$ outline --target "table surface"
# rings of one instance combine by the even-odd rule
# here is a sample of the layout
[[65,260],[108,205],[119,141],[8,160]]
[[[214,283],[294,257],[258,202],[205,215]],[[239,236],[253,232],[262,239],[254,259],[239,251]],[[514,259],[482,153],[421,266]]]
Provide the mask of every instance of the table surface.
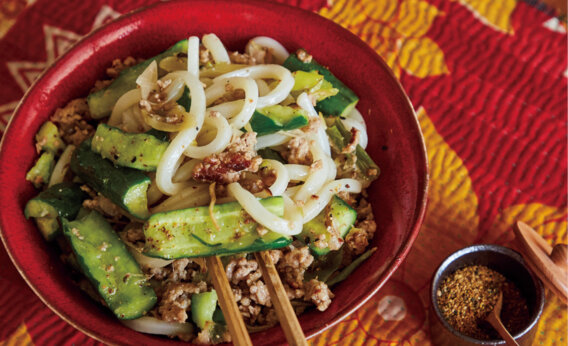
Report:
[[[515,220],[522,220],[532,226],[550,243],[567,242],[567,64],[566,1],[547,0],[548,5],[537,1],[423,0],[290,0],[285,2],[311,10],[342,25],[363,39],[385,59],[402,83],[414,105],[425,137],[430,165],[431,182],[428,211],[420,234],[406,261],[376,296],[336,326],[309,341],[318,345],[345,344],[429,344],[428,317],[428,284],[433,271],[444,258],[455,250],[474,243],[492,243],[516,248],[511,227]],[[5,128],[18,101],[40,72],[79,38],[101,24],[148,2],[141,0],[86,0],[79,2],[36,0],[1,0],[0,6],[0,134]],[[0,248],[0,345],[99,344],[60,319],[35,297],[10,262],[4,250]],[[566,306],[549,292],[534,344],[567,344],[566,333],[568,327]]]

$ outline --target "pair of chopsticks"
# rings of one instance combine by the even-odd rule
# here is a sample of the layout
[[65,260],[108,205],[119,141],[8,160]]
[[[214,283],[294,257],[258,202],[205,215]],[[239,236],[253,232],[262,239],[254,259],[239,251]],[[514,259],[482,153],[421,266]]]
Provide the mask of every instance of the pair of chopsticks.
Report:
[[[263,278],[267,287],[273,304],[287,340],[290,345],[307,345],[305,337],[303,332],[288,298],[272,259],[267,251],[255,252],[255,256],[260,266]],[[228,325],[232,340],[235,345],[252,345],[251,340],[239,310],[236,303],[222,263],[218,256],[206,257],[206,265],[211,274],[213,284],[217,292],[219,299],[219,303]]]

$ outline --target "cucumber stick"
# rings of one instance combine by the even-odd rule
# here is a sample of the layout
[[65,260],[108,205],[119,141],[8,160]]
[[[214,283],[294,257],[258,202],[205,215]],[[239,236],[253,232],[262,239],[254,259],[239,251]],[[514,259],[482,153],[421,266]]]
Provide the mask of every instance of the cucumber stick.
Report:
[[124,244],[105,219],[95,211],[92,211],[82,218],[71,222],[63,219],[63,230],[65,235],[69,240],[78,263],[83,272],[92,283],[113,313],[120,319],[134,319],[142,316],[154,306],[157,300],[154,290],[150,286],[139,266]]
[[117,128],[101,123],[100,123],[97,128],[91,144],[91,150],[101,155],[102,157],[111,161],[118,166],[127,167],[145,171],[155,171],[162,156],[168,146],[169,142],[161,140],[151,134],[135,133],[127,133]]
[[33,187],[39,188],[43,185],[48,183],[53,170],[55,165],[55,157],[53,153],[49,152],[43,152],[34,165],[26,174],[26,180],[31,182],[35,186]]
[[[324,255],[330,252],[329,246],[325,246],[331,238],[331,234],[326,225],[326,218],[331,220],[331,225],[341,239],[344,239],[346,235],[356,220],[357,214],[355,210],[335,194],[330,202],[329,208],[327,208],[312,220],[305,224],[302,231],[299,236],[300,239],[306,240],[312,252],[317,255]],[[316,242],[319,240],[323,242],[320,243]]]
[[36,144],[36,148],[39,151],[44,151],[49,152],[55,155],[60,151],[61,151],[65,148],[65,144],[59,135],[59,131],[57,127],[54,123],[50,121],[46,121],[41,127],[39,131],[35,134]]
[[289,56],[284,63],[283,66],[294,72],[299,70],[307,72],[318,71],[324,78],[328,82],[339,91],[336,95],[328,97],[318,102],[317,103],[315,108],[325,116],[345,116],[351,112],[359,101],[358,96],[342,82],[338,79],[325,67],[316,62],[313,58],[308,62],[301,61],[295,53]]
[[288,106],[272,105],[255,111],[250,121],[251,127],[257,134],[259,136],[270,134],[281,130],[286,131],[303,127],[307,125],[309,121],[307,114],[303,109],[296,109]]
[[92,93],[87,97],[87,101],[91,115],[94,119],[98,119],[109,116],[117,100],[125,93],[136,88],[136,79],[147,67],[151,62],[156,60],[157,62],[166,57],[175,55],[177,53],[186,53],[188,48],[187,44],[187,40],[182,40],[164,52],[156,56],[124,70],[120,74],[109,86],[96,92]]
[[[146,240],[145,247],[143,251],[145,255],[167,259],[174,259],[188,257],[199,257],[246,252],[252,252],[283,247],[289,244],[293,239],[270,231],[261,236],[257,230],[258,225],[242,208],[237,202],[223,204],[216,205],[213,210],[213,215],[219,228],[218,230],[214,224],[209,213],[209,207],[198,207],[153,214],[144,225],[144,232]],[[260,201],[267,209],[276,215],[282,216],[284,211],[283,197],[270,197]]]
[[192,319],[197,326],[201,329],[204,329],[209,322],[209,324],[213,323],[213,316],[216,310],[218,297],[216,292],[217,291],[213,290],[209,292],[204,292],[191,295],[191,309]]
[[76,150],[72,157],[70,166],[73,172],[95,190],[134,216],[141,219],[146,219],[149,214],[147,206],[147,190],[150,183],[150,178],[140,171],[134,169],[123,167],[117,167],[110,161],[103,158],[98,154],[91,150],[91,140],[87,139]]
[[33,218],[44,237],[48,240],[52,240],[56,236],[60,229],[58,218],[74,219],[77,215],[82,204],[83,200],[87,198],[87,194],[80,189],[79,185],[66,182],[54,185],[30,200],[26,205],[24,212],[26,219]]

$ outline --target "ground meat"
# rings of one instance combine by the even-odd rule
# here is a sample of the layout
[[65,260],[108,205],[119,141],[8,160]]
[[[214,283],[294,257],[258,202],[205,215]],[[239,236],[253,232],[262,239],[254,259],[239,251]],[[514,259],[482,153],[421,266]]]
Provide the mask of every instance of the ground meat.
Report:
[[170,266],[165,266],[167,267],[144,267],[142,268],[145,274],[147,279],[153,278],[153,279],[161,281],[166,279],[169,275],[170,276],[172,271]]
[[193,179],[202,182],[215,182],[221,184],[228,184],[239,180],[243,172],[257,172],[262,161],[261,157],[256,155],[254,148],[256,141],[256,132],[248,132],[241,136],[233,139],[231,143],[223,152],[209,156],[204,158],[202,162],[196,165],[193,171]]
[[94,127],[87,122],[90,118],[90,112],[85,98],[81,98],[70,101],[65,107],[57,109],[50,119],[53,122],[58,126],[60,134],[64,141],[69,144],[78,145],[94,133]]
[[305,292],[303,288],[293,288],[288,285],[289,284],[284,283],[283,285],[284,287],[289,300],[302,298],[305,294]]
[[334,297],[333,293],[329,290],[328,286],[324,282],[313,279],[306,283],[305,284],[305,293],[304,300],[308,301],[312,301],[316,306],[319,311],[324,311],[328,308],[331,303],[331,298]]
[[203,46],[200,46],[199,51],[200,66],[201,65],[205,65],[208,63],[213,62],[213,60],[212,55],[211,55],[209,50]]
[[285,253],[279,262],[277,266],[278,271],[284,275],[284,281],[292,288],[303,288],[303,280],[305,271],[312,263],[314,259],[307,246],[296,248],[292,245],[291,245],[288,252]]
[[310,165],[312,162],[312,156],[309,149],[309,144],[307,139],[303,137],[295,137],[289,141],[287,145],[287,149],[282,152],[283,157],[291,164],[295,164]]
[[252,300],[259,304],[270,307],[272,305],[269,293],[266,285],[262,281],[258,280],[252,284],[249,288],[250,296]]
[[240,281],[245,280],[249,274],[253,272],[258,270],[258,263],[254,260],[248,260],[244,258],[232,259],[226,267],[226,273],[228,280],[234,284],[236,284]]
[[296,52],[296,54],[299,60],[305,63],[309,63],[311,62],[313,58],[312,55],[308,54],[304,49],[298,49]]
[[242,54],[237,51],[236,51],[229,53],[229,57],[231,61],[231,63],[238,64],[255,65],[257,60],[253,57],[245,53]]
[[127,227],[125,234],[125,236],[126,240],[132,243],[135,243],[141,241],[145,241],[145,236],[143,230],[143,228],[141,224],[137,224],[139,225],[136,227]]
[[168,283],[165,290],[159,305],[158,311],[161,317],[161,319],[170,322],[177,322],[182,323],[186,321],[188,316],[187,313],[191,303],[191,294],[203,292],[207,290],[207,286],[205,282],[200,282],[199,284],[189,283]]
[[117,59],[113,60],[112,65],[112,66],[106,69],[106,73],[109,77],[113,79],[117,78],[120,73],[121,72],[125,69],[135,65],[139,62],[134,58],[130,56],[124,59],[125,60]]
[[229,342],[232,340],[228,328],[227,328],[222,335],[212,335],[213,331],[211,328],[205,328],[200,331],[195,339],[193,339],[192,343],[197,344],[206,345],[218,343]]
[[374,219],[372,208],[371,204],[365,199],[361,198],[357,207],[356,206],[357,216],[357,220],[361,220]]
[[350,231],[345,240],[346,244],[354,255],[358,255],[363,253],[369,244],[368,239],[368,235],[366,231],[362,229],[353,227]]
[[172,272],[170,276],[170,280],[173,282],[179,282],[183,280],[191,280],[191,271],[186,270],[186,268],[190,262],[190,260],[186,258],[182,258],[184,259],[179,259],[172,262]]
[[270,256],[274,265],[275,265],[278,263],[282,256],[282,251],[277,249],[275,250],[269,250],[268,253]]
[[357,217],[357,221],[345,239],[351,255],[358,255],[364,253],[369,244],[369,242],[373,237],[377,227],[375,222],[371,204],[365,199],[361,198],[357,207],[356,205]]
[[118,218],[122,216],[122,209],[115,204],[107,198],[101,195],[97,195],[92,199],[87,199],[83,201],[83,207],[90,209],[95,210],[101,213],[106,216],[113,218]]

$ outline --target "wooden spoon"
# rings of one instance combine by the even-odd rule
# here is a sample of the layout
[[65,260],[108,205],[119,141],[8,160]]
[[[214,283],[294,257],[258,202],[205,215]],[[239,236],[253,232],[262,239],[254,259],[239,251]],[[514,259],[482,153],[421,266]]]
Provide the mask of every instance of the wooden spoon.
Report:
[[519,345],[504,326],[500,318],[501,310],[502,310],[503,296],[502,291],[499,294],[498,300],[496,304],[493,309],[486,318],[486,321],[492,325],[493,327],[505,341],[507,345],[512,346],[519,346]]
[[568,269],[567,250],[568,248],[566,244],[556,244],[553,249],[532,227],[523,222],[518,221],[514,228],[515,235],[517,240],[520,245],[523,256],[531,270],[542,280],[546,287],[555,293],[565,304],[568,303]]

